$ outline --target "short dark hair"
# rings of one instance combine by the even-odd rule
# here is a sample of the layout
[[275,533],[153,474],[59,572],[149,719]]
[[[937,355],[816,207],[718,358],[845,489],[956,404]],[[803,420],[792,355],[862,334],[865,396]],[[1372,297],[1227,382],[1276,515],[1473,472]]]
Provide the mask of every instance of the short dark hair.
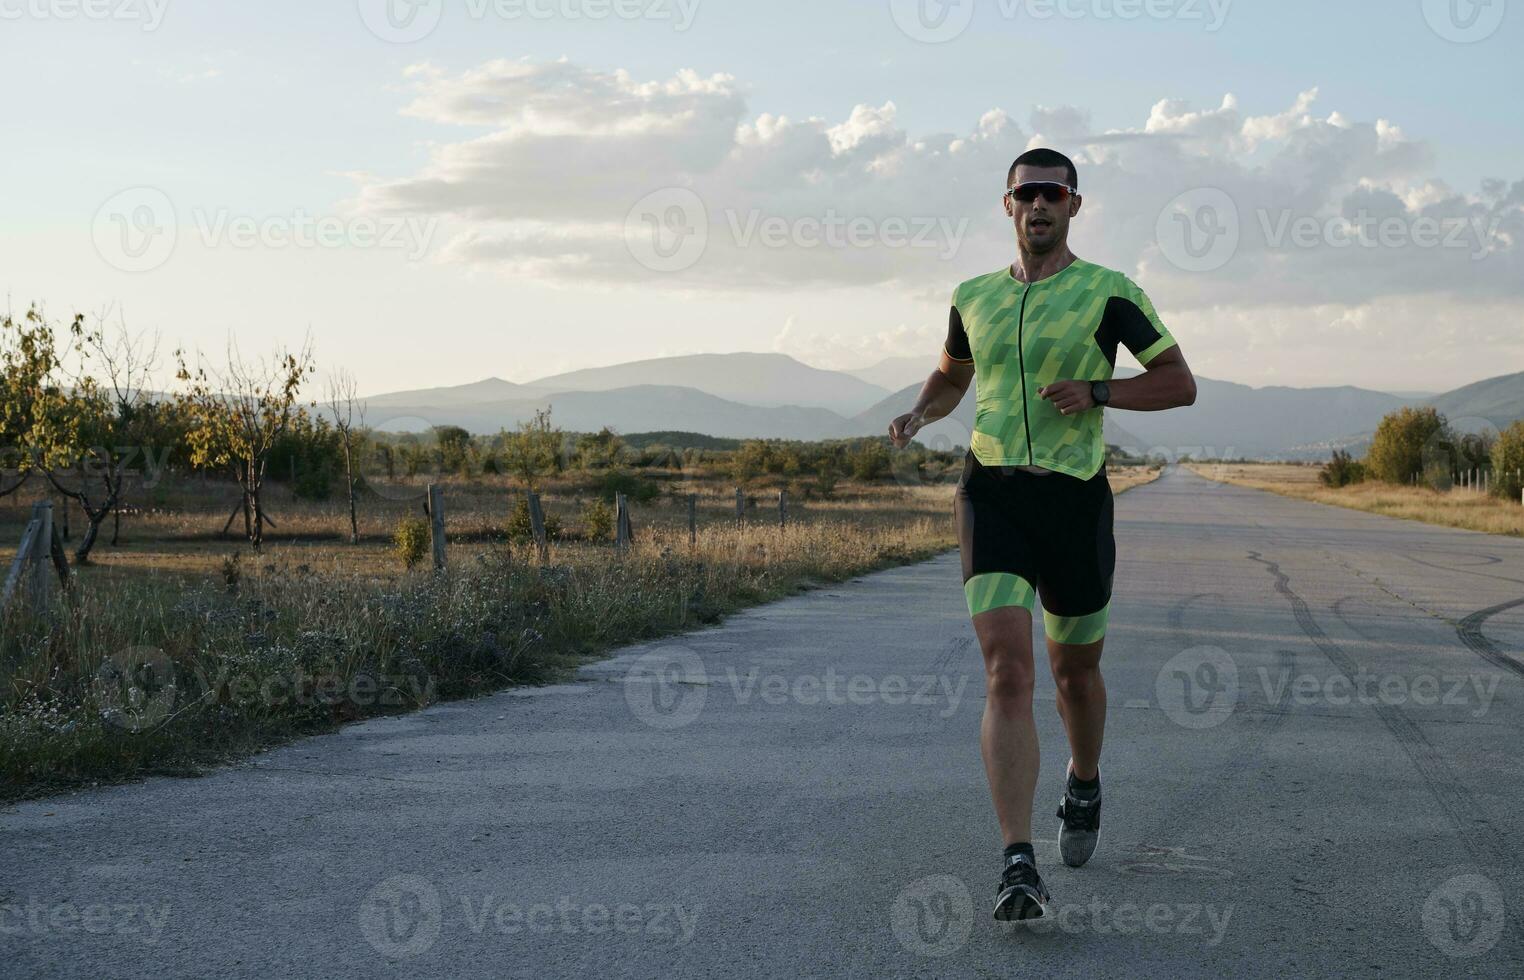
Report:
[[1078,189],[1077,169],[1071,159],[1059,152],[1048,148],[1034,148],[1023,153],[1014,161],[1008,173],[1007,185],[1011,186],[1015,180],[1017,167],[1024,165],[1044,168],[1063,167],[1067,169],[1069,183],[1072,188]]

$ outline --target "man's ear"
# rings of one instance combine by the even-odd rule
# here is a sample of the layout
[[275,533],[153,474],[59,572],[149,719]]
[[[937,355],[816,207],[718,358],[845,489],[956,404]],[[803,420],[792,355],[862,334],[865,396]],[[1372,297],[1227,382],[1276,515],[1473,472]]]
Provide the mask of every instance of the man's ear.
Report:
[[1070,218],[1077,216],[1083,202],[1083,197],[1077,193],[1071,196],[1070,205]]
[[1006,194],[1002,198],[1004,210],[1008,217],[1014,218],[1012,199],[1010,195]]

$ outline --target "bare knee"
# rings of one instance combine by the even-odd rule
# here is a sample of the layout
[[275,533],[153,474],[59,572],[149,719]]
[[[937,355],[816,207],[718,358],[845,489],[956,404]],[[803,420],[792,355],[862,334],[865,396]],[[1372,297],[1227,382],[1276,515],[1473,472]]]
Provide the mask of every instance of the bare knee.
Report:
[[1059,664],[1053,671],[1058,696],[1068,702],[1081,702],[1088,701],[1102,690],[1102,676],[1098,665],[1085,665]]
[[1031,710],[1034,682],[1032,660],[1030,654],[1024,656],[1014,651],[997,650],[986,657],[986,690],[989,701],[1005,710]]

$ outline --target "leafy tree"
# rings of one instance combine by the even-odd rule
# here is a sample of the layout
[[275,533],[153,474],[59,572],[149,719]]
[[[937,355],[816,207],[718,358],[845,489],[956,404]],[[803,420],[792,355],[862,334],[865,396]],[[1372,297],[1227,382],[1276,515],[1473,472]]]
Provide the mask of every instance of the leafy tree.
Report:
[[1524,419],[1514,422],[1501,432],[1492,448],[1492,460],[1494,476],[1493,493],[1517,503],[1524,491],[1524,482],[1520,475],[1524,468]]
[[[1433,460],[1436,449],[1455,442],[1445,419],[1434,407],[1412,408],[1405,407],[1384,417],[1378,425],[1365,461],[1367,473],[1376,479],[1393,483],[1407,483],[1417,474],[1425,474],[1426,454]],[[1444,467],[1446,474],[1450,468],[1448,462]]]
[[521,423],[515,433],[503,433],[503,454],[505,468],[519,479],[526,488],[533,490],[537,488],[542,477],[550,472],[559,472],[562,462],[560,452],[563,439],[562,431],[551,425],[549,409],[536,412],[534,418]]
[[624,460],[626,447],[624,441],[609,427],[605,426],[597,433],[580,435],[576,442],[577,463],[580,467],[586,469],[605,469],[617,466]]

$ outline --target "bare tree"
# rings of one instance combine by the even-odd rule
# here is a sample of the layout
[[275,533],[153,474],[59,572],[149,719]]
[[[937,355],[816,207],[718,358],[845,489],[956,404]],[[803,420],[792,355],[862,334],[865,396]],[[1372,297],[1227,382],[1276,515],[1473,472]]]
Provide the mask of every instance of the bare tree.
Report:
[[354,464],[356,429],[364,429],[365,403],[358,400],[356,383],[352,373],[341,369],[328,378],[327,397],[329,408],[340,436],[346,472],[347,495],[351,527],[351,544],[359,544],[356,505],[356,476]]
[[225,371],[210,371],[199,364],[194,372],[187,366],[183,351],[177,351],[178,377],[188,388],[178,397],[196,424],[190,432],[191,462],[201,466],[232,465],[240,483],[246,536],[256,550],[262,545],[264,524],[271,523],[263,511],[261,493],[270,451],[297,415],[306,411],[296,404],[302,381],[313,371],[310,340],[296,354],[278,347],[270,361],[247,362],[230,340]]

